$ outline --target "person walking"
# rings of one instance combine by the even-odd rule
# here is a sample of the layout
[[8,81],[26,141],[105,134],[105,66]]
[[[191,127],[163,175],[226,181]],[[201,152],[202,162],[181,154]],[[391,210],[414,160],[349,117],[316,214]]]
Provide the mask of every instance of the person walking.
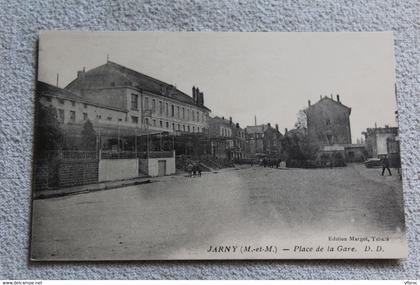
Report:
[[193,166],[190,162],[187,167],[187,170],[189,177],[192,177],[193,173]]
[[390,163],[388,158],[385,154],[385,156],[382,161],[382,176],[384,176],[385,169],[389,170],[388,171],[390,176],[392,176],[392,174],[390,168],[389,169]]
[[197,172],[199,177],[201,177],[202,171],[200,163],[197,163]]

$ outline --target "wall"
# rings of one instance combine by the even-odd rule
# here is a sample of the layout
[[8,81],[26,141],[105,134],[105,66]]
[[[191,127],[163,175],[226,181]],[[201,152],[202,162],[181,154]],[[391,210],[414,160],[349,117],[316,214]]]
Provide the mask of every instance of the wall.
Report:
[[158,163],[161,159],[166,161],[166,174],[164,175],[168,175],[175,174],[176,170],[175,161],[175,157],[170,157],[172,158],[158,158],[140,159],[140,170],[150,176],[154,177],[158,176]]
[[[331,144],[351,144],[350,122],[349,119],[350,111],[344,106],[330,98],[323,98],[323,99],[312,105],[306,109],[308,134],[310,143],[319,146]],[[332,141],[328,141],[328,136],[331,135]],[[329,125],[325,122],[329,120]]]
[[387,144],[387,139],[395,137],[395,135],[394,134],[386,133],[377,133],[376,136],[376,154],[377,156],[384,155],[388,153]]
[[138,177],[139,171],[139,166],[138,159],[103,159],[99,161],[99,165],[98,178],[99,182],[105,181],[118,180],[133,178]]

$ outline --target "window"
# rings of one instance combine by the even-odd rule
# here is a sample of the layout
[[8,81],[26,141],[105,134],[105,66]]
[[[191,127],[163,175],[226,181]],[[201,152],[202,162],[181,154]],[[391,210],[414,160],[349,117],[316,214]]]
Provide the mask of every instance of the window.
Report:
[[138,122],[138,117],[136,116],[131,116],[132,123],[137,124]]
[[163,105],[162,101],[159,101],[159,111],[160,115],[163,115]]
[[75,101],[70,101],[72,106],[75,106]]
[[180,131],[180,124],[177,125],[177,130]]
[[76,115],[75,111],[70,111],[70,116],[69,121],[73,123],[75,122]]
[[152,99],[152,112],[155,113],[156,111],[156,100],[154,99]]
[[84,108],[87,108],[88,106],[85,102],[84,104]]
[[97,114],[96,118],[97,116],[97,119],[101,119],[101,115]]
[[166,128],[169,128],[169,122],[166,122]]
[[107,119],[108,121],[112,121],[112,117],[108,116]]
[[87,113],[83,113],[83,120],[86,121],[88,120],[88,114]]
[[185,132],[185,125],[181,126],[183,127],[183,131]]
[[199,112],[197,110],[197,117],[196,118],[199,123]]
[[328,126],[331,124],[331,123],[329,118],[327,118],[325,122],[327,127]]
[[147,118],[145,118],[145,124],[148,125],[149,125],[149,119]]
[[144,105],[145,110],[148,110],[149,108],[149,99],[150,98],[146,97],[145,96],[144,103],[145,107]]
[[166,117],[169,117],[169,106],[167,102],[166,105]]
[[160,127],[163,127],[163,123],[164,122],[160,121]]
[[190,118],[190,109],[188,109],[187,112],[187,120],[191,119]]
[[174,106],[172,103],[171,108],[171,116],[174,117]]
[[195,126],[193,126],[193,133],[195,133]]
[[123,120],[120,118],[118,118],[118,122],[121,122]]
[[328,144],[332,145],[333,143],[333,139],[332,135],[327,135]]
[[183,106],[182,111],[182,119],[186,120],[185,119],[185,109]]
[[156,126],[156,121],[157,120],[153,119],[153,126],[157,127]]
[[136,94],[131,94],[131,109],[134,110],[138,110],[138,95]]
[[180,118],[180,108],[181,107],[177,106],[177,118]]
[[172,123],[172,128],[175,132],[175,125],[176,124]]
[[190,131],[190,126],[187,126],[187,129],[189,133]]
[[192,113],[192,121],[195,121],[195,117],[194,113],[195,115],[194,111],[190,112]]
[[64,114],[64,110],[62,109],[58,109],[58,120],[60,123],[64,123],[65,116]]

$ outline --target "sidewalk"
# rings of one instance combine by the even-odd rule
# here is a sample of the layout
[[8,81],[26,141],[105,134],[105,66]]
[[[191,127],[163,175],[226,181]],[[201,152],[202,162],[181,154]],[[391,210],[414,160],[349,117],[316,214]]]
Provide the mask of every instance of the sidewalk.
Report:
[[33,199],[42,199],[72,195],[97,191],[112,189],[123,187],[136,185],[148,183],[152,183],[155,178],[145,177],[139,177],[137,178],[129,179],[114,181],[101,182],[92,184],[84,185],[80,185],[76,186],[50,190],[45,190],[37,192],[33,192]]

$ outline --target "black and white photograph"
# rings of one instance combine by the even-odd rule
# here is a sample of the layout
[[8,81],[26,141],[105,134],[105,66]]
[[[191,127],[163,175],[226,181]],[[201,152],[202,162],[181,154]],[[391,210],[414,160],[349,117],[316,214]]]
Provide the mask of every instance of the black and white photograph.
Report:
[[131,32],[43,31],[39,35],[34,127],[31,236],[30,257],[32,261],[188,260],[255,259],[399,259],[408,257],[405,226],[395,73],[394,38],[391,32],[339,33]]

